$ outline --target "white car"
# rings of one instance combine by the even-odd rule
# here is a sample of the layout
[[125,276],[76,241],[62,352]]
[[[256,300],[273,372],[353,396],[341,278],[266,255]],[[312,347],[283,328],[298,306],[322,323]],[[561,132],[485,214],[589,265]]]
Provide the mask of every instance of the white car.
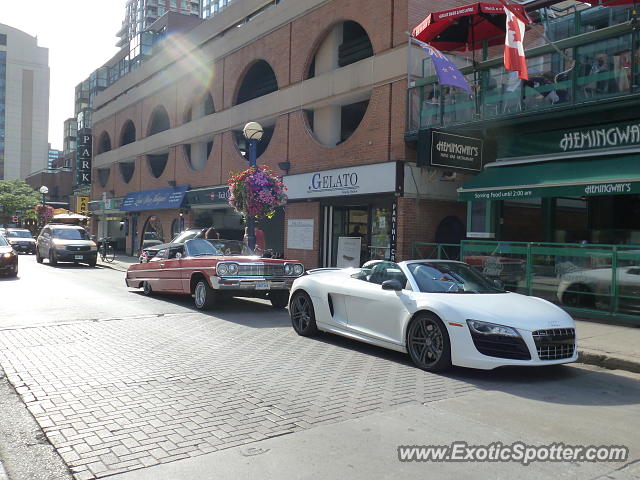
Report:
[[545,300],[504,291],[497,282],[491,281],[463,262],[436,260],[412,260],[399,263],[384,261],[358,268],[313,270],[294,281],[289,302],[289,310],[293,328],[301,336],[311,336],[320,331],[330,332],[408,354],[418,367],[430,371],[444,370],[452,365],[482,369],[491,369],[501,366],[535,366],[568,363],[577,360],[575,322],[565,311]]

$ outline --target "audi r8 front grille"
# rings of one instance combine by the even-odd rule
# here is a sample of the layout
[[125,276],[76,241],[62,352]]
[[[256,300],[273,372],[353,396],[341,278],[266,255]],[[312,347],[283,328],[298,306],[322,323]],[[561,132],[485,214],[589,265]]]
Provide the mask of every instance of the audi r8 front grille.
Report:
[[556,329],[549,329],[534,331],[532,334],[540,360],[555,360],[569,358],[573,356],[575,351],[575,329],[571,328],[558,328]]
[[502,358],[518,360],[531,360],[531,355],[523,339],[519,337],[510,337],[499,335],[489,335],[479,334],[471,331],[472,338],[475,346],[479,352],[485,355],[498,358]]
[[239,276],[261,276],[265,277],[274,276],[284,276],[284,264],[239,264],[238,273]]

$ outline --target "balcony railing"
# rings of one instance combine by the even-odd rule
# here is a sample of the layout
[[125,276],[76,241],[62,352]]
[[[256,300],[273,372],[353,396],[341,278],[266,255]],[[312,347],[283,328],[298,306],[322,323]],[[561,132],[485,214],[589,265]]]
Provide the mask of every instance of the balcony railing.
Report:
[[[439,85],[435,77],[430,74],[430,59],[424,59],[423,77],[416,80],[408,93],[408,134],[422,129],[444,127],[494,120],[544,111],[558,110],[599,101],[640,94],[640,36],[633,30],[635,22],[626,20],[629,11],[598,7],[589,17],[585,11],[575,13],[571,22],[565,17],[548,22],[544,26],[545,35],[553,40],[553,45],[543,40],[541,45],[526,51],[529,81],[521,81],[515,72],[505,72],[501,56],[476,63],[475,70],[472,66],[460,69],[473,89],[471,95],[459,89]],[[600,21],[598,28],[586,22],[585,18]],[[579,34],[570,36],[569,23]],[[603,24],[608,19],[609,23],[624,20],[617,24]],[[608,12],[608,17],[602,18]]]

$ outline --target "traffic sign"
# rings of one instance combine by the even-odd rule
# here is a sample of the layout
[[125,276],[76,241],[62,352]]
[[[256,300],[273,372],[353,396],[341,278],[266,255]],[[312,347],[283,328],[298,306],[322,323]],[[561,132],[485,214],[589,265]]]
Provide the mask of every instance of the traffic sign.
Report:
[[17,216],[13,216],[12,218],[12,222],[15,223],[17,223],[19,221],[19,217]]

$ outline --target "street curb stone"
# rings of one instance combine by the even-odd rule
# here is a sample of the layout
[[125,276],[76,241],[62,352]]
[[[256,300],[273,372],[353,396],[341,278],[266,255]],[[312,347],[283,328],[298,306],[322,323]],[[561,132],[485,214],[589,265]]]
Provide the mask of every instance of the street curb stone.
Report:
[[636,373],[640,373],[640,362],[634,359],[625,358],[617,356],[614,356],[597,351],[583,349],[578,351],[578,362],[603,367],[609,369],[618,369]]
[[9,480],[9,478],[5,470],[1,461],[0,462],[0,480]]

